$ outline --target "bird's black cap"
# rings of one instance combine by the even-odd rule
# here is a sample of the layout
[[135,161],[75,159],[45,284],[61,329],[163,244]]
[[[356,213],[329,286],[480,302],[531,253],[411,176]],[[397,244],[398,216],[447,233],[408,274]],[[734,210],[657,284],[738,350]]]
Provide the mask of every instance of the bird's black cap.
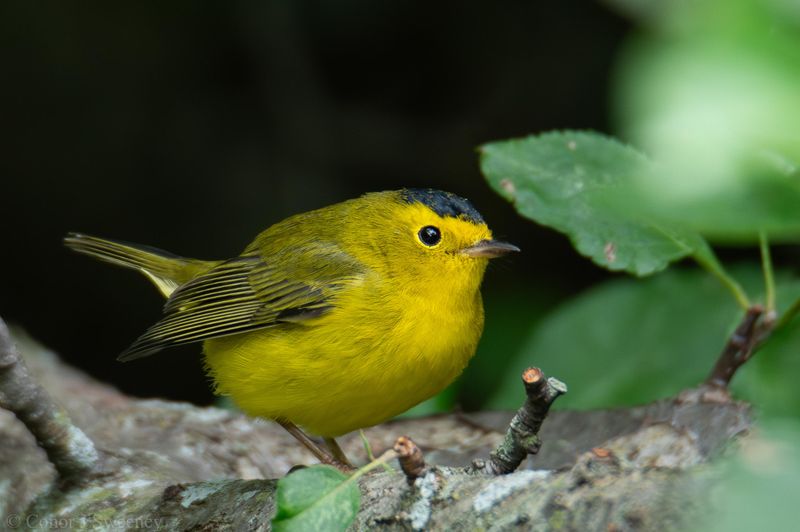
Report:
[[481,224],[485,223],[481,215],[468,200],[452,193],[431,189],[410,188],[402,190],[402,197],[408,203],[413,203],[418,202],[427,206],[436,213],[443,217],[449,216],[454,217],[460,217],[477,224]]

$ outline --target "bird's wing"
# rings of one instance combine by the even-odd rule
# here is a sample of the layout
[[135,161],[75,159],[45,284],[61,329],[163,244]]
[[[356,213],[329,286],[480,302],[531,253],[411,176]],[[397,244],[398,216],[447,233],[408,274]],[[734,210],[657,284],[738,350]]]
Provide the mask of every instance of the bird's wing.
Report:
[[332,298],[343,286],[360,277],[362,270],[358,262],[337,248],[314,242],[311,252],[289,252],[268,261],[258,253],[248,253],[224,262],[175,290],[163,308],[165,316],[135,341],[118,359],[126,361],[150,355],[165,348],[277,325],[282,323],[297,322],[320,316],[333,307]]

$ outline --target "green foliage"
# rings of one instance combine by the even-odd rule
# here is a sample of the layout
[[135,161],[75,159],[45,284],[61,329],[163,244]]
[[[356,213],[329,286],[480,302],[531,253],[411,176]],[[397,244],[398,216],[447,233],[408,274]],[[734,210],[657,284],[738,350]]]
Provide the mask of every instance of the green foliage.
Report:
[[[768,312],[759,325],[767,328],[777,314],[777,327],[733,380],[734,393],[752,402],[766,421],[764,434],[727,466],[721,503],[702,530],[788,529],[796,525],[796,505],[792,497],[800,487],[800,425],[774,422],[800,415],[800,316],[800,279],[794,271],[773,270],[768,240],[796,244],[800,241],[800,14],[789,2],[766,0],[702,0],[695,2],[640,0],[611,0],[643,22],[643,29],[628,41],[619,60],[613,92],[617,118],[624,138],[643,148],[649,157],[609,137],[594,133],[567,131],[491,143],[481,148],[481,168],[490,185],[527,218],[567,234],[577,251],[605,269],[643,276],[660,272],[679,259],[692,257],[723,284],[702,272],[685,268],[669,270],[644,280],[616,279],[597,286],[562,305],[537,324],[515,356],[488,406],[513,410],[524,400],[519,369],[535,364],[570,384],[570,394],[557,404],[558,408],[597,408],[637,404],[669,396],[704,381],[751,300],[765,304]],[[755,263],[741,264],[728,275],[705,240],[760,246],[761,271]],[[776,507],[775,513],[752,512],[753,508]],[[734,293],[741,309],[733,306],[725,288]]]
[[[565,131],[491,143],[481,147],[481,168],[490,185],[524,216],[568,235],[577,251],[604,268],[642,276],[659,272],[681,258],[692,257],[734,294],[742,309],[753,304],[747,294],[767,293],[757,298],[771,310],[776,295],[779,327],[733,383],[736,389],[770,415],[800,415],[800,393],[790,377],[800,372],[800,320],[791,318],[800,310],[800,281],[786,272],[773,280],[768,240],[798,243],[800,234],[800,17],[782,3],[757,0],[703,0],[699,2],[655,2],[648,0],[614,0],[616,4],[643,21],[646,29],[629,40],[620,58],[615,87],[616,112],[626,137],[645,149],[651,158],[612,138],[592,132]],[[565,304],[542,321],[519,352],[490,402],[491,407],[516,408],[522,400],[518,369],[534,364],[570,383],[571,393],[557,406],[585,408],[633,404],[671,395],[703,380],[743,313],[731,304],[722,287],[700,271],[669,271],[647,281],[617,280],[601,285]],[[734,277],[726,273],[705,238],[760,245],[763,273],[754,264],[738,268]]]
[[[597,408],[640,403],[675,395],[680,389],[696,385],[706,376],[741,315],[721,286],[700,271],[669,271],[644,281],[621,279],[605,283],[566,303],[541,322],[509,366],[516,369],[536,365],[570,384],[570,394],[559,400],[558,408]],[[794,384],[795,376],[800,373],[800,338],[794,326],[771,339],[737,377],[735,388],[765,411],[774,415],[800,410],[800,390]],[[518,372],[510,371],[489,404],[493,408],[516,408],[524,398]],[[800,280],[781,274],[778,278],[778,310],[782,311],[800,296]],[[750,291],[757,293],[762,281],[757,267],[743,266],[734,271]]]
[[645,156],[611,138],[592,132],[566,131],[487,144],[481,148],[481,169],[493,188],[513,203],[523,216],[566,233],[578,251],[605,268],[624,271],[642,276],[662,270],[675,260],[691,256],[721,280],[734,294],[742,306],[748,306],[748,300],[737,284],[724,270],[711,249],[700,234],[667,217],[659,216],[638,207],[638,182],[655,180],[659,174]]
[[[613,92],[617,116],[624,138],[643,148],[650,158],[615,140],[595,133],[566,131],[488,144],[481,149],[481,168],[490,185],[524,216],[568,235],[577,251],[606,269],[644,276],[664,270],[673,262],[690,256],[722,282],[722,286],[705,273],[685,268],[669,270],[645,280],[616,279],[597,286],[562,305],[536,325],[509,365],[488,406],[513,410],[524,400],[519,369],[535,364],[568,383],[571,391],[556,407],[589,409],[643,403],[670,396],[705,379],[752,299],[768,308],[760,327],[777,316],[777,327],[733,380],[734,393],[755,405],[767,430],[723,470],[725,482],[717,498],[721,503],[699,530],[789,529],[796,526],[796,497],[800,467],[800,424],[775,421],[800,416],[800,316],[800,279],[790,271],[773,272],[768,241],[800,243],[800,13],[786,2],[761,0],[702,0],[695,2],[640,0],[611,0],[644,22],[644,29],[628,41],[619,60]],[[741,265],[728,275],[705,240],[760,246],[761,272],[755,263]],[[732,305],[724,287],[734,293],[741,309]],[[775,508],[767,515],[752,508]]]
[[[481,149],[481,167],[489,183],[524,216],[567,234],[578,251],[606,269],[644,275],[660,271],[676,260],[690,256],[722,282],[745,308],[752,305],[746,291],[724,269],[704,238],[760,245],[768,293],[759,300],[769,305],[777,292],[779,318],[788,323],[800,303],[800,282],[789,275],[779,276],[775,291],[767,241],[800,242],[800,169],[800,17],[781,3],[756,0],[703,0],[699,2],[655,2],[648,0],[614,0],[616,4],[643,21],[645,29],[630,39],[620,57],[614,92],[617,116],[626,137],[645,149],[651,159],[612,138],[589,132],[559,132],[488,144]],[[597,287],[567,303],[540,323],[520,352],[490,404],[514,409],[522,399],[518,369],[534,363],[569,382],[572,392],[557,406],[588,408],[638,403],[674,394],[683,387],[695,385],[705,377],[742,314],[709,277],[695,271],[677,271],[642,282],[618,280]],[[733,383],[738,390],[770,415],[800,414],[800,394],[789,376],[800,370],[800,327],[795,320],[775,333]],[[761,293],[765,281],[754,265],[736,270],[749,293]]]
[[623,189],[638,175],[652,173],[651,165],[643,155],[613,139],[595,132],[551,132],[538,136],[492,143],[481,147],[481,169],[494,189],[513,203],[522,215],[567,234],[578,251],[602,266],[612,270],[621,270],[640,275],[646,275],[663,269],[671,262],[691,254],[696,249],[696,238],[671,227],[664,227],[636,216],[629,216],[607,200],[609,194]]
[[345,530],[354,520],[360,505],[360,494],[355,476],[349,477],[329,466],[314,466],[295,471],[279,481],[276,497],[277,511],[272,523],[273,531],[296,531],[303,532],[309,530],[328,531]]
[[[660,179],[638,181],[638,201],[639,207],[688,224],[708,237],[720,240],[755,243],[759,230],[767,230],[772,240],[796,241],[800,233],[800,103],[800,20],[789,2],[754,0],[704,0],[696,2],[659,2],[657,17],[653,10],[647,20],[650,27],[658,27],[658,32],[643,32],[628,41],[619,59],[614,94],[616,113],[623,135],[645,149],[659,164]],[[656,3],[637,0],[617,0],[642,16]]]

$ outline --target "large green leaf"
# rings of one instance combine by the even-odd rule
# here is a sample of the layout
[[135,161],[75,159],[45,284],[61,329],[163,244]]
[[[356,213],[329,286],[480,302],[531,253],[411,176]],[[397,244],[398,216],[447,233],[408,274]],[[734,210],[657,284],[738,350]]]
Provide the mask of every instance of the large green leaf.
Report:
[[360,494],[357,484],[341,472],[329,466],[312,466],[292,473],[279,481],[276,495],[277,511],[272,523],[274,531],[332,531],[345,530],[354,520],[360,506]]
[[707,237],[722,240],[755,243],[760,229],[768,232],[772,241],[796,241],[800,236],[800,77],[800,35],[796,10],[789,9],[789,3],[754,0],[707,0],[699,2],[654,2],[660,15],[650,21],[659,26],[659,32],[639,33],[622,48],[614,91],[616,114],[626,137],[632,139],[662,165],[662,178],[639,182],[638,203],[644,208],[689,225]]
[[676,223],[667,224],[636,209],[626,209],[617,196],[630,194],[636,178],[654,175],[653,166],[643,155],[613,139],[596,133],[566,131],[486,144],[481,149],[481,169],[493,188],[513,203],[520,214],[568,235],[578,251],[602,266],[612,270],[621,270],[638,275],[647,275],[663,269],[671,262],[699,252],[714,257],[700,235],[685,229]]
[[[516,408],[524,398],[517,370],[534,364],[570,385],[570,394],[559,400],[558,408],[597,408],[641,403],[676,394],[683,388],[696,385],[706,377],[728,337],[742,315],[742,311],[733,305],[722,287],[701,271],[668,271],[651,279],[640,281],[621,279],[605,283],[568,302],[540,323],[518,355],[498,392],[489,403],[494,408]],[[794,382],[800,372],[800,327],[798,318],[793,325],[771,340],[741,371],[734,381],[735,389],[767,412],[800,414],[800,390]],[[783,275],[777,277],[779,310],[784,309],[800,296],[800,280]],[[753,293],[761,292],[762,278],[759,269],[755,266],[735,269],[735,273]]]

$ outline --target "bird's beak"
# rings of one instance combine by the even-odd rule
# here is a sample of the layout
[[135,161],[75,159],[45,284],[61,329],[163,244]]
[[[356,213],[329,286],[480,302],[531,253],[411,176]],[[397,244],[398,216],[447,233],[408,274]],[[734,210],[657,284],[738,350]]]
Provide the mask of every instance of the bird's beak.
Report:
[[480,257],[493,258],[502,256],[512,252],[518,252],[521,250],[516,246],[505,242],[494,240],[488,240],[484,239],[473,245],[461,250],[461,253],[471,257]]

